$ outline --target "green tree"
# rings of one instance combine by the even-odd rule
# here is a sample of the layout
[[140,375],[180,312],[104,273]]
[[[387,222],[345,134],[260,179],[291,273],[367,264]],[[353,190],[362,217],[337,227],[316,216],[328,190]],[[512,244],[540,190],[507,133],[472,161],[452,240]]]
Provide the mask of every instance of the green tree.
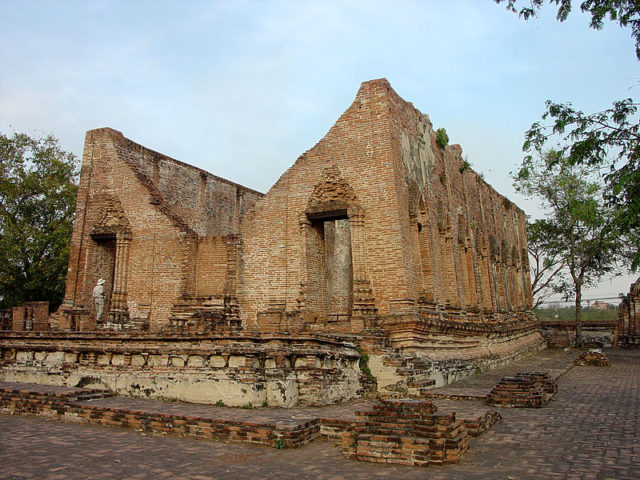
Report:
[[583,165],[574,165],[562,152],[551,151],[538,157],[520,170],[514,177],[516,189],[528,196],[539,198],[548,213],[544,226],[544,248],[548,255],[553,257],[565,265],[570,281],[566,284],[564,293],[567,298],[573,295],[575,306],[576,336],[576,346],[582,347],[582,291],[584,287],[595,284],[604,276],[617,272],[620,266],[623,250],[629,246],[626,240],[618,233],[612,208],[603,202],[601,191],[601,183],[593,168]]
[[533,152],[539,152],[551,142],[556,134],[561,136],[563,159],[574,165],[582,164],[597,167],[608,165],[602,175],[607,186],[602,195],[612,208],[611,214],[615,216],[618,229],[635,239],[632,263],[634,269],[640,265],[640,245],[637,240],[640,229],[640,127],[636,115],[638,106],[630,98],[619,102],[615,102],[613,108],[589,115],[576,110],[569,104],[557,104],[549,101],[543,119],[550,117],[554,119],[553,125],[544,125],[539,122],[534,123],[526,133],[523,148],[528,153],[523,160],[523,167],[533,163]]
[[[616,220],[617,228],[633,242],[632,266],[635,270],[640,264],[640,126],[638,120],[638,104],[630,98],[613,102],[612,107],[599,112],[588,114],[574,108],[571,103],[559,103],[548,101],[541,122],[534,123],[526,133],[523,150],[529,153],[524,160],[524,165],[531,165],[532,155],[548,147],[549,143],[560,140],[562,144],[563,159],[574,165],[583,164],[602,167],[602,174],[607,187],[602,194],[611,207]],[[606,20],[616,22],[623,28],[630,28],[632,37],[635,43],[636,56],[640,61],[640,2],[636,0],[585,0],[580,3],[580,9],[591,16],[589,27],[600,30]],[[520,7],[517,0],[493,0],[497,3],[506,3],[508,9],[519,14],[526,20],[533,17],[545,4],[545,0],[530,0],[527,6]],[[548,4],[557,6],[557,19],[564,22],[571,11],[573,2],[569,0],[548,0]],[[551,120],[545,125],[544,120]]]
[[557,252],[555,246],[554,225],[545,219],[538,219],[532,222],[527,220],[527,237],[528,251],[530,259],[531,283],[533,302],[533,308],[537,309],[551,294],[566,292],[567,286],[564,270],[566,266],[564,257]]
[[77,187],[77,163],[73,154],[63,151],[54,137],[32,138],[25,134],[15,133],[10,137],[0,133],[0,308],[8,308],[30,300],[48,300],[55,309],[63,299]]

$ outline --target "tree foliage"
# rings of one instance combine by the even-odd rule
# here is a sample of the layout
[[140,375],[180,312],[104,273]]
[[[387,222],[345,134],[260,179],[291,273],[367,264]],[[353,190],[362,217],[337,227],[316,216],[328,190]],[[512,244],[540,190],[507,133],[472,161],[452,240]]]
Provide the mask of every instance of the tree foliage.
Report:
[[601,185],[591,166],[574,164],[560,151],[550,151],[532,161],[527,167],[520,170],[514,177],[516,188],[526,195],[539,198],[548,212],[548,217],[541,225],[544,240],[543,244],[546,254],[565,265],[570,280],[564,287],[566,297],[573,296],[576,310],[576,346],[582,346],[581,325],[582,289],[598,282],[603,276],[618,273],[620,260],[629,244],[619,233],[615,224],[616,219],[611,207],[602,200]]
[[[605,20],[616,22],[623,28],[630,28],[632,37],[635,42],[636,57],[640,60],[640,2],[636,0],[582,0],[580,4],[580,10],[591,16],[589,27],[598,30],[603,28]],[[537,16],[537,12],[544,6],[546,0],[529,0],[525,6],[520,6],[519,0],[493,0],[498,4],[505,3],[508,10],[518,14],[526,20]],[[573,0],[548,0],[547,3],[557,7],[556,17],[558,21],[566,21],[572,9]]]
[[[534,123],[526,133],[523,149],[527,153],[523,162],[523,169],[530,168],[534,154],[538,155],[554,141],[554,149],[562,149],[562,158],[566,158],[571,165],[599,166],[607,188],[602,192],[605,200],[612,209],[611,214],[615,217],[617,228],[635,247],[630,253],[632,257],[632,269],[640,267],[640,125],[638,121],[638,103],[629,98],[613,102],[612,107],[596,113],[586,114],[574,108],[571,103],[559,103],[548,101],[541,122]],[[636,56],[640,61],[640,0],[582,0],[579,5],[581,10],[591,16],[590,28],[601,29],[606,21],[617,22],[621,27],[630,28],[636,49]],[[518,0],[494,0],[498,3],[506,3],[507,9],[517,13],[526,20],[534,16],[545,4],[545,0],[530,0],[527,6],[520,6]],[[566,20],[574,3],[570,0],[548,0],[548,4],[558,7],[556,18],[560,21]],[[552,121],[546,125],[545,120]]]
[[567,291],[567,283],[564,272],[566,266],[564,258],[556,251],[553,225],[547,219],[539,219],[532,222],[527,221],[527,237],[528,251],[530,259],[532,297],[534,309],[538,308],[549,296]]
[[561,150],[563,160],[572,165],[584,165],[596,167],[604,167],[602,174],[607,187],[603,192],[604,198],[612,208],[611,213],[615,217],[618,230],[628,234],[628,238],[632,238],[635,246],[632,256],[632,265],[635,270],[640,264],[640,244],[637,240],[640,229],[640,128],[637,117],[638,106],[631,99],[615,102],[611,109],[589,115],[574,109],[570,103],[558,104],[548,101],[543,120],[550,117],[555,120],[551,126],[535,122],[526,133],[523,148],[528,153],[523,160],[522,170],[530,168],[534,160],[533,154],[541,151],[552,141],[554,133],[563,139],[561,146],[555,147]]
[[63,300],[76,193],[77,167],[75,156],[62,150],[54,137],[32,138],[25,134],[15,133],[10,137],[0,133],[0,308],[7,308],[32,300],[49,300],[54,308]]

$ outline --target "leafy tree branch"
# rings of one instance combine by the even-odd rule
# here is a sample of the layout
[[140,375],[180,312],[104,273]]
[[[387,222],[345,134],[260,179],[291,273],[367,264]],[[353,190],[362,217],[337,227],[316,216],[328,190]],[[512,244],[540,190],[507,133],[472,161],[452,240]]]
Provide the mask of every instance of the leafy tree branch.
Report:
[[[585,114],[570,103],[558,103],[548,100],[541,122],[534,122],[526,133],[523,149],[526,153],[520,173],[524,176],[531,167],[535,155],[549,148],[560,150],[562,158],[572,165],[586,165],[598,168],[605,183],[602,195],[611,210],[610,214],[614,221],[611,227],[627,238],[633,248],[624,254],[630,255],[631,265],[634,270],[640,267],[640,124],[638,116],[640,104],[629,98],[613,101],[611,108],[590,114]],[[636,58],[640,61],[640,2],[636,0],[584,0],[580,2],[569,0],[531,0],[521,2],[517,0],[493,0],[499,4],[506,4],[506,8],[527,20],[533,18],[546,5],[557,9],[556,19],[562,22],[567,19],[574,5],[579,5],[580,10],[590,16],[589,28],[602,29],[606,22],[614,22],[623,28],[629,28],[635,44]],[[552,161],[546,168],[550,174],[554,165]]]
[[[515,188],[527,196],[538,198],[547,212],[547,218],[533,223],[529,233],[529,239],[533,247],[542,250],[541,256],[547,259],[547,273],[551,268],[558,269],[555,286],[557,292],[563,292],[566,298],[573,296],[576,314],[576,346],[582,346],[581,316],[583,288],[596,283],[604,276],[619,273],[626,251],[630,246],[628,239],[618,232],[614,208],[603,201],[600,180],[593,167],[586,164],[575,164],[561,151],[549,151],[531,159],[514,177]],[[569,278],[569,282],[561,281],[564,268]]]
[[[600,30],[604,27],[605,21],[616,22],[621,28],[631,28],[631,35],[635,42],[636,57],[640,60],[640,6],[638,0],[584,0],[578,4],[581,11],[591,15],[589,27],[596,30]],[[545,5],[545,0],[532,0],[521,2],[517,0],[494,0],[497,4],[505,3],[507,9],[519,15],[525,20],[537,17],[537,13]],[[557,7],[556,19],[561,22],[567,19],[572,10],[573,0],[547,0],[548,4]]]
[[547,220],[542,219],[527,223],[528,251],[530,259],[532,293],[534,309],[539,307],[550,295],[566,291],[567,285],[564,270],[566,266],[565,259],[556,253],[551,247],[554,240],[552,227]]

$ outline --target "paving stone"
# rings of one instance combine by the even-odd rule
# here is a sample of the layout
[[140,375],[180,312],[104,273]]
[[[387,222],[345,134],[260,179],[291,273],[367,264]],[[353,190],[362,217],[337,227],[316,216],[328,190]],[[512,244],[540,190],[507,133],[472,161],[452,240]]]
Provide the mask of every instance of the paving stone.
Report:
[[[369,480],[373,478],[432,479],[640,479],[640,351],[607,350],[610,368],[574,367],[558,378],[559,391],[554,401],[540,409],[500,409],[503,420],[481,436],[471,439],[469,451],[457,464],[427,468],[382,464],[369,464],[345,459],[333,442],[315,442],[297,449],[277,449],[169,436],[142,436],[133,430],[66,423],[31,417],[0,416],[0,479],[59,479],[80,478],[107,479],[196,478],[219,479],[330,479]],[[542,360],[537,364],[532,360],[532,366],[520,370],[543,371]],[[344,415],[349,415],[347,407],[342,407]],[[239,414],[248,412],[237,408]]]

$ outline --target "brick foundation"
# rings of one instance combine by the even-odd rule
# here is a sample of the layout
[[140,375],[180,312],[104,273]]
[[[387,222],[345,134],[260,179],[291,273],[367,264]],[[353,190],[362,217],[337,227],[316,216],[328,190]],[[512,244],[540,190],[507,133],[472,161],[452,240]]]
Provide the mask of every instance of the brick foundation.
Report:
[[357,413],[364,419],[342,435],[342,444],[343,454],[361,461],[381,463],[392,463],[421,466],[457,462],[468,447],[468,433],[465,426],[455,418],[455,414],[441,415],[436,414],[437,409],[431,402],[414,400],[385,400],[374,406],[372,411]]
[[67,393],[48,392],[44,393],[5,387],[0,389],[0,413],[19,415],[32,415],[63,419],[68,421],[116,427],[132,428],[143,433],[162,435],[166,434],[195,437],[204,439],[248,443],[278,448],[296,448],[316,439],[320,433],[320,421],[316,419],[308,422],[285,424],[258,424],[250,422],[232,421],[203,417],[175,415],[142,411],[117,409],[91,405],[87,400],[109,396],[109,392],[84,389]]
[[161,398],[213,404],[220,401],[227,405],[270,405],[274,406],[321,405],[345,401],[356,396],[360,386],[359,354],[351,343],[328,338],[236,335],[209,337],[112,334],[107,341],[100,333],[43,333],[37,336],[8,332],[0,341],[0,381],[28,382],[79,387],[93,386],[108,389],[118,394],[151,398]]
[[538,408],[543,407],[554,397],[557,392],[557,381],[550,378],[548,374],[543,372],[530,373],[526,372],[522,372],[512,377],[504,377],[491,391],[488,396],[488,403],[495,406],[521,408]]

